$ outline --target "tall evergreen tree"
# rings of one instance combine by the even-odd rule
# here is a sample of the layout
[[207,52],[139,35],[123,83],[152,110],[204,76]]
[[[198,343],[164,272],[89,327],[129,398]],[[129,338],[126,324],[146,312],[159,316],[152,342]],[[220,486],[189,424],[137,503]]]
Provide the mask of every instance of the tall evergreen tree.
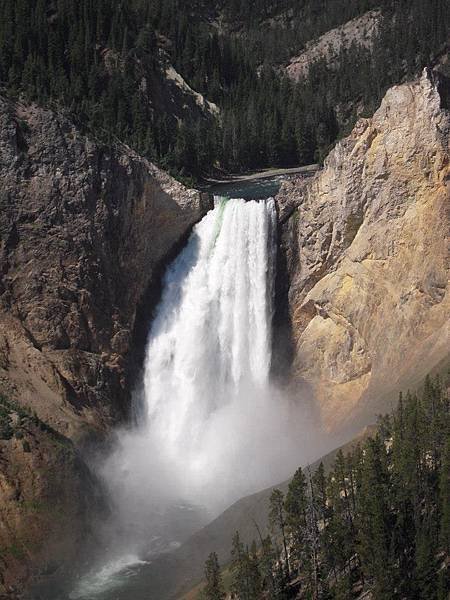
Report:
[[286,575],[289,579],[290,573],[290,562],[288,550],[286,526],[286,517],[284,499],[283,493],[278,489],[274,489],[271,494],[269,508],[269,522],[273,531],[281,534],[284,554],[283,556],[286,573]]
[[226,596],[221,575],[219,561],[216,553],[212,552],[209,556],[205,564],[205,578],[206,584],[203,593],[205,600],[224,600]]
[[285,502],[286,522],[291,542],[292,555],[298,569],[304,567],[307,560],[306,536],[307,528],[307,510],[308,506],[306,477],[300,467],[295,473],[289,485]]

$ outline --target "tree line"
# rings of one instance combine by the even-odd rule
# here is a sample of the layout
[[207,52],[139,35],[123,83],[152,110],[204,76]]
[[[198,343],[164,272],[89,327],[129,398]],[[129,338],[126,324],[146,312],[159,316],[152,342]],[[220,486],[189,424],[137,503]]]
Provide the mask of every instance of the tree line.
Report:
[[[66,108],[76,120],[107,141],[119,139],[169,170],[198,177],[217,169],[235,171],[273,166],[288,166],[321,161],[338,138],[348,133],[358,114],[371,114],[389,86],[417,74],[446,41],[450,18],[447,0],[326,0],[230,1],[131,0],[3,0],[0,6],[0,83],[8,95]],[[312,68],[307,79],[295,85],[283,73],[282,64],[300,51],[310,39],[378,5],[385,15],[372,50],[353,45],[333,66],[320,59]],[[190,85],[220,107],[221,118],[212,118],[198,109],[179,119],[165,95],[165,66],[169,60]],[[216,26],[220,15],[225,17],[224,27]]]
[[[420,395],[412,394],[400,395],[397,409],[380,419],[377,434],[345,455],[339,450],[329,474],[321,463],[315,471],[299,468],[289,484],[287,494],[275,488],[270,497],[269,520],[273,534],[248,547],[241,542],[238,531],[233,538],[230,564],[231,582],[230,588],[231,598],[241,600],[302,598],[316,600],[341,600],[362,597],[363,592],[370,592],[373,600],[447,600],[450,592],[450,405],[446,387],[440,379],[427,377]],[[203,600],[218,600],[226,597],[217,556],[213,552],[208,559],[205,570],[206,586],[202,592]]]

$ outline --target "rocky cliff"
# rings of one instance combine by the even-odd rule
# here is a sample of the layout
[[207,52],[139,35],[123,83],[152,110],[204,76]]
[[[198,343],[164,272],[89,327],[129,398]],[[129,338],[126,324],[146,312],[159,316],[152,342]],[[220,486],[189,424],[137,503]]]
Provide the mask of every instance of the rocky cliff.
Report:
[[93,518],[107,515],[103,502],[100,489],[71,442],[56,432],[36,417],[0,397],[0,597],[12,597],[23,588],[24,582],[43,574],[48,576],[59,572],[64,563],[75,560],[79,551],[86,542],[93,543],[94,537],[91,531]]
[[292,336],[292,385],[299,394],[312,394],[326,424],[335,429],[365,413],[365,419],[384,408],[396,389],[412,385],[448,356],[450,303],[448,282],[449,184],[449,142],[450,118],[437,73],[426,71],[419,81],[391,88],[373,118],[360,120],[349,137],[340,142],[326,159],[323,170],[311,180],[284,183],[277,200],[280,220],[282,259],[287,269],[289,314]]
[[187,189],[125,146],[103,147],[85,135],[60,114],[33,106],[25,106],[0,99],[0,325],[0,386],[5,395],[36,412],[39,417],[65,436],[77,437],[87,428],[106,429],[126,411],[136,362],[130,349],[135,347],[135,337],[146,333],[149,315],[142,304],[163,262],[207,208],[199,193]]
[[164,265],[208,207],[208,200],[194,190],[189,190],[124,145],[103,146],[85,134],[60,113],[0,98],[0,557],[0,595],[22,586],[41,573],[57,573],[62,563],[70,561],[88,535],[98,490],[76,448],[80,442],[102,434],[126,415],[141,360],[140,352],[147,332],[152,306],[158,297],[159,279]]
[[350,49],[352,45],[363,48],[372,49],[382,18],[381,10],[372,10],[329,31],[318,38],[307,43],[304,51],[299,55],[291,59],[285,70],[288,77],[297,82],[307,77],[313,64],[320,60],[324,60],[327,65],[332,67],[343,52]]

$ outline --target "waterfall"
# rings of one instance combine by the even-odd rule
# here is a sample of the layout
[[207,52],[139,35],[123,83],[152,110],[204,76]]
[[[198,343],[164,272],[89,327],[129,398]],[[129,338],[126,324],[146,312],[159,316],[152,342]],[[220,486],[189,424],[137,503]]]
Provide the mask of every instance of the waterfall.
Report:
[[217,198],[213,209],[195,227],[185,248],[169,267],[164,278],[162,296],[148,335],[142,389],[136,400],[137,423],[117,432],[113,451],[97,467],[111,498],[112,512],[100,536],[105,550],[101,563],[80,580],[70,595],[71,600],[117,597],[108,592],[126,584],[154,555],[171,549],[240,497],[285,480],[318,443],[312,438],[315,434],[304,407],[276,389],[269,381],[276,245],[276,221],[274,200],[250,201]]
[[[216,199],[215,207],[194,229],[187,246],[167,271],[164,281],[162,298],[148,339],[145,364],[144,387],[145,430],[157,445],[163,459],[180,467],[188,486],[195,484],[210,457],[203,455],[206,450],[204,442],[212,422],[217,414],[238,402],[245,402],[244,396],[267,386],[271,357],[271,324],[273,305],[273,283],[275,250],[275,208],[273,199],[258,202],[254,201]],[[230,440],[223,438],[224,446]]]
[[162,295],[148,337],[145,360],[142,391],[137,397],[137,423],[133,428],[118,432],[116,447],[100,469],[115,506],[119,537],[130,542],[128,550],[139,549],[141,556],[162,549],[161,540],[183,538],[183,532],[173,530],[173,521],[186,523],[185,516],[174,519],[174,509],[190,507],[191,530],[202,524],[195,520],[193,507],[204,506],[210,517],[240,496],[270,484],[278,477],[290,474],[283,467],[284,452],[271,451],[272,456],[263,459],[267,454],[267,444],[284,434],[289,426],[289,417],[269,383],[276,246],[276,217],[274,200],[252,201],[216,198],[214,207],[194,228],[186,246],[165,272]]

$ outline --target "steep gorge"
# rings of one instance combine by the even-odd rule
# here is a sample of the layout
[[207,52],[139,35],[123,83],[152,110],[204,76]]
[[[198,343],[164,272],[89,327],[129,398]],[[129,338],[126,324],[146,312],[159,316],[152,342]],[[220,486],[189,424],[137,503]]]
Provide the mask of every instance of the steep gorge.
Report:
[[[448,110],[448,79],[428,69],[419,80],[391,88],[373,118],[360,120],[349,137],[340,142],[326,160],[323,170],[310,179],[299,178],[284,183],[276,199],[279,229],[277,301],[273,374],[283,380],[299,402],[311,401],[317,408],[328,430],[344,438],[354,438],[343,451],[375,432],[373,427],[361,427],[375,422],[376,415],[391,407],[396,400],[399,389],[416,388],[428,371],[448,369],[450,332],[449,327],[448,253],[449,217],[449,151],[450,117]],[[222,565],[229,562],[232,532],[238,530],[245,545],[258,537],[255,521],[262,534],[266,533],[269,499],[273,487],[241,499],[169,555],[161,557],[149,567],[159,597],[176,598],[196,585],[203,577],[203,565],[210,552],[217,552]],[[298,464],[305,464],[304,457],[298,456]],[[286,481],[276,486],[287,490]],[[335,453],[323,458],[325,465]]]
[[[55,432],[80,443],[93,435],[102,435],[127,414],[134,379],[140,367],[140,342],[146,334],[150,313],[142,308],[157,290],[161,268],[209,206],[209,199],[181,185],[125,146],[104,147],[84,134],[60,113],[2,100],[0,104],[0,233],[0,393],[38,415],[37,421],[20,420],[13,409],[9,418],[23,434],[0,440],[0,522],[14,524],[1,539],[5,589],[33,572],[17,572],[17,534],[26,530],[31,508],[45,519],[38,499],[49,489],[57,490],[69,520],[61,531],[73,532],[86,516],[75,509],[96,497],[74,446],[62,438],[66,452],[55,452]],[[360,120],[350,136],[337,145],[325,162],[324,169],[311,180],[286,182],[277,198],[280,234],[280,260],[286,266],[287,284],[286,320],[294,341],[289,386],[301,401],[310,396],[330,430],[354,426],[354,422],[370,422],[400,386],[405,388],[447,358],[449,336],[448,253],[448,153],[450,122],[437,74],[426,71],[420,80],[390,89],[374,118]],[[34,564],[48,568],[61,548],[56,545],[44,558],[41,553],[47,533],[41,528],[30,541],[38,550],[32,552],[21,542],[19,549]],[[43,475],[35,479],[25,477],[31,468]],[[50,474],[58,473],[55,489]],[[35,423],[50,424],[53,432]]]
[[26,406],[64,435],[77,439],[86,427],[105,430],[125,414],[130,391],[130,376],[134,368],[132,352],[134,337],[144,325],[136,320],[140,305],[149,286],[174,248],[207,209],[209,200],[196,191],[187,189],[125,146],[104,147],[85,135],[59,113],[0,100],[1,196],[0,226],[1,236],[1,302],[0,375],[4,394]]

